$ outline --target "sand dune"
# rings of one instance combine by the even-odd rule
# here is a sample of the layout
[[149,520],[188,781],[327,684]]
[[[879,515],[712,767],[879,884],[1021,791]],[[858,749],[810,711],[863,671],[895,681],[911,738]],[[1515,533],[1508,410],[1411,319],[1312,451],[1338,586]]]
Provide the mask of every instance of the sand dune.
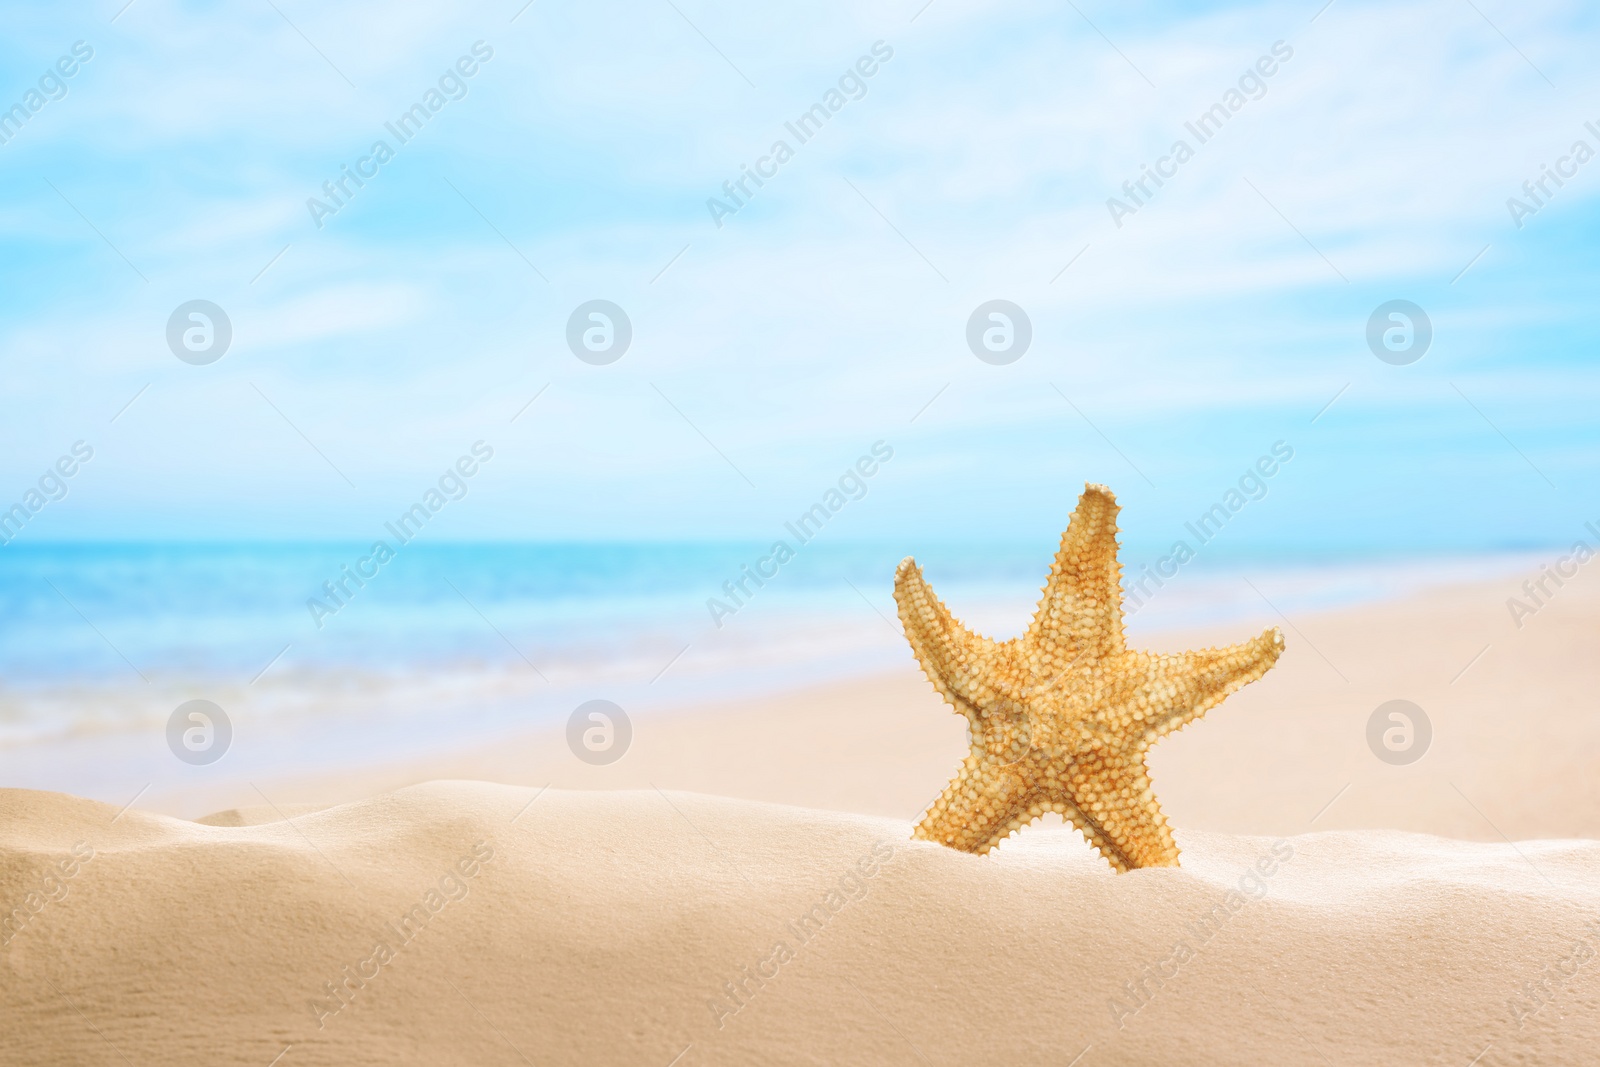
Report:
[[1590,842],[1468,843],[1390,831],[1325,832],[1277,839],[1178,831],[1184,867],[1116,875],[1068,829],[1037,826],[984,859],[909,840],[908,822],[679,793],[550,790],[438,781],[284,821],[268,809],[219,814],[204,825],[49,793],[0,791],[0,901],[13,910],[1,954],[7,1064],[674,1064],[1457,1064],[1590,1063],[1600,1034],[1600,844]]

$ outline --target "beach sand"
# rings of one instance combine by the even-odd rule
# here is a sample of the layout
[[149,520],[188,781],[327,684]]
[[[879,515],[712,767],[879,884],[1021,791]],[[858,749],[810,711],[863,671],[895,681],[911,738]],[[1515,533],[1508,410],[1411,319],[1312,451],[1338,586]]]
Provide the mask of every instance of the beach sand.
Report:
[[25,1064],[727,1064],[1464,1064],[1538,1063],[1591,1062],[1600,1031],[1596,919],[1600,914],[1600,846],[1590,842],[1468,843],[1391,831],[1331,832],[1276,839],[1179,830],[1184,867],[1116,875],[1070,831],[1038,828],[986,859],[907,839],[907,821],[672,792],[586,792],[439,781],[285,821],[249,826],[202,825],[96,804],[49,793],[7,793],[0,885],[13,898],[76,843],[88,857],[4,951],[7,1063]]
[[[898,675],[678,714],[638,715],[629,752],[606,768],[580,764],[556,730],[397,767],[365,767],[354,753],[349,773],[151,797],[130,810],[57,794],[0,790],[0,903],[24,912],[0,953],[8,1064],[580,1063],[585,1064],[1191,1064],[1590,1063],[1600,1032],[1600,847],[1596,776],[1599,598],[1578,581],[1517,628],[1505,606],[1510,582],[1443,588],[1396,603],[1277,621],[1289,645],[1277,669],[1153,752],[1155,785],[1183,851],[1183,867],[1118,874],[1059,822],[1034,825],[981,859],[909,839],[911,825],[965,752],[962,725],[909,662]],[[1365,740],[1372,710],[1396,697],[1420,704],[1434,729],[1426,756],[1404,767],[1379,761]],[[1194,634],[1130,635],[1131,645],[1163,650],[1240,640],[1258,625]],[[166,815],[226,809],[198,823]]]

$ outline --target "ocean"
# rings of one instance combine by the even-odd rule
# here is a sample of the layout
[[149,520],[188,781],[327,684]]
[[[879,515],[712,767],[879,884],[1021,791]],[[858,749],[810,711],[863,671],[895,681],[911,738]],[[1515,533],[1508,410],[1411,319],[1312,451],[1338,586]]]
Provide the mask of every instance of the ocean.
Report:
[[[168,720],[181,702],[204,698],[225,710],[233,730],[230,772],[266,775],[385,761],[472,745],[566,719],[583,701],[605,698],[639,716],[886,671],[917,669],[899,631],[890,585],[903,545],[808,543],[778,567],[765,543],[410,544],[380,564],[363,544],[15,544],[0,549],[0,783],[101,795],[150,776],[140,761],[174,764],[165,743]],[[1241,637],[1309,611],[1394,597],[1433,584],[1533,571],[1532,556],[1509,555],[1346,561],[1195,560],[1128,616],[1131,636],[1237,620]],[[968,625],[1002,639],[1024,628],[1054,545],[919,545],[917,555],[936,591]],[[758,566],[770,575],[760,587],[744,574]]]

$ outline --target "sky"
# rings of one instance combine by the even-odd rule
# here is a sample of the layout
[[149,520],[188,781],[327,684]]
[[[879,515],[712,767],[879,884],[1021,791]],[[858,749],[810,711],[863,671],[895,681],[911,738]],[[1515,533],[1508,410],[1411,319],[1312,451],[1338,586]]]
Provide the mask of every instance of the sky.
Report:
[[[1278,450],[1292,452],[1227,524],[1226,552],[1307,556],[1481,551],[1571,544],[1600,513],[1596,288],[1600,161],[1574,157],[1575,141],[1600,151],[1599,16],[1578,2],[961,3],[956,0],[748,5],[691,0],[390,6],[275,0],[224,5],[118,1],[0,7],[0,107],[24,106],[0,151],[0,509],[20,500],[80,441],[92,451],[17,541],[371,539],[481,444],[492,452],[427,529],[435,540],[769,539],[878,446],[892,453],[830,524],[828,536],[901,542],[1053,539],[1086,480],[1114,488],[1131,538],[1158,549]],[[1021,307],[1032,337],[1019,359],[996,366],[968,346],[968,319],[993,299]],[[1385,363],[1368,343],[1369,319],[1395,299],[1421,307],[1433,336],[1414,363]],[[581,360],[568,343],[569,318],[593,299],[624,309],[632,340],[612,363]],[[178,358],[168,320],[195,299],[223,309],[232,339],[211,363]],[[803,141],[786,126],[820,102],[828,120]],[[428,119],[404,139],[389,127],[420,102]],[[1188,126],[1216,105],[1226,118],[1203,142]],[[771,176],[732,198],[723,187],[758,165]],[[366,168],[365,184],[324,192],[344,169]]]

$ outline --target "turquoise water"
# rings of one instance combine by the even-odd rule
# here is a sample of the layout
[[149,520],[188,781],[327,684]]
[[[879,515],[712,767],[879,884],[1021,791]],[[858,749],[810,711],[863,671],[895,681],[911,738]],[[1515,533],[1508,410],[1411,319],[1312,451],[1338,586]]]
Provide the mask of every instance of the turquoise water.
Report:
[[[801,544],[780,568],[763,543],[589,544],[403,544],[395,537],[391,557],[362,544],[91,544],[11,545],[0,551],[0,745],[157,728],[176,704],[192,698],[212,699],[260,724],[311,719],[336,732],[342,722],[365,722],[361,748],[371,754],[480,739],[564,716],[579,702],[601,696],[644,707],[696,703],[882,669],[903,660],[889,589],[898,555],[884,546]],[[978,600],[1025,589],[1040,567],[1037,551],[948,551],[943,577]],[[759,586],[746,574],[757,566],[772,575]]]
[[[0,679],[8,686],[135,679],[141,673],[249,680],[288,646],[272,669],[391,671],[516,662],[524,656],[536,663],[607,658],[644,640],[688,641],[705,632],[756,628],[777,614],[862,616],[873,608],[894,617],[889,588],[901,551],[873,544],[795,545],[795,556],[759,585],[746,574],[771,553],[763,543],[565,544],[391,544],[395,558],[381,566],[369,561],[361,583],[348,575],[371,550],[364,544],[98,544],[12,545],[0,550]],[[1220,600],[1210,611],[1184,600],[1184,586],[1208,589],[1219,580],[1244,574],[1328,574],[1334,601],[1370,599],[1407,586],[1407,575],[1473,573],[1472,561],[1405,558],[1340,564],[1230,561],[1213,568],[1200,561],[1165,586],[1149,606],[1170,625],[1204,623],[1233,614]],[[1053,545],[937,545],[918,553],[930,579],[954,607],[962,594],[983,601],[1031,597],[1041,583]],[[1483,557],[1485,574],[1499,570],[1493,560],[1519,557]]]
[[[780,567],[761,543],[565,544],[398,544],[381,567],[362,544],[17,544],[0,549],[0,773],[3,784],[64,790],[121,802],[144,784],[201,781],[208,775],[266,776],[382,762],[477,745],[566,719],[579,704],[599,697],[619,703],[641,724],[654,714],[873,673],[916,670],[898,626],[890,588],[900,549],[877,544],[801,543]],[[1533,559],[1505,556],[1315,563],[1196,559],[1127,617],[1131,636],[1159,648],[1163,630],[1236,620],[1241,636],[1315,609],[1393,597],[1433,583],[1532,573]],[[1001,639],[1025,626],[1054,545],[930,545],[916,553],[941,597],[972,627]],[[194,698],[216,702],[234,723],[234,746],[215,767],[191,768],[171,758],[164,732],[175,707]],[[369,576],[358,586],[342,570],[360,565]],[[745,567],[772,574],[757,587]],[[724,585],[744,579],[735,599]],[[342,582],[335,600],[323,582]],[[723,605],[714,621],[708,598]],[[1130,572],[1144,561],[1130,552]]]
[[[779,604],[804,613],[865,606],[850,586],[874,594],[879,607],[893,615],[887,592],[899,554],[871,545],[797,546],[796,556],[760,587],[742,571],[770,555],[765,544],[400,544],[392,539],[393,559],[380,565],[364,544],[126,545],[10,545],[0,552],[0,675],[8,685],[129,680],[141,673],[251,679],[286,645],[291,646],[274,668],[347,669],[377,672],[478,663],[553,662],[599,657],[650,639],[692,638],[704,629],[736,629],[759,609],[764,616]],[[957,584],[1012,584],[1036,580],[1038,552],[988,550],[946,553],[945,576]],[[706,602],[715,596],[724,608],[718,628]],[[723,583],[740,580],[744,587],[729,595]]]

